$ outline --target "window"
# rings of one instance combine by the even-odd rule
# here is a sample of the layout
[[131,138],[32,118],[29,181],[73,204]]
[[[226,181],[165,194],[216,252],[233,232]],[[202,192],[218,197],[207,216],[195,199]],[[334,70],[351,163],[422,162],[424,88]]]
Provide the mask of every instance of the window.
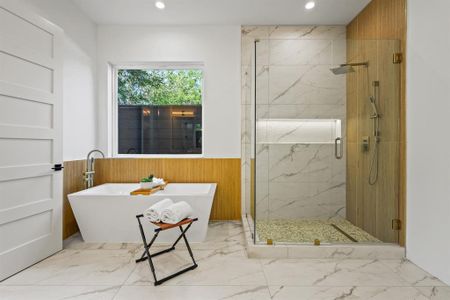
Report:
[[199,68],[172,68],[168,69],[148,68],[137,69],[133,68],[120,68],[116,70],[117,90],[117,135],[116,150],[118,155],[135,154],[177,155],[194,154],[202,154],[202,94],[203,71]]

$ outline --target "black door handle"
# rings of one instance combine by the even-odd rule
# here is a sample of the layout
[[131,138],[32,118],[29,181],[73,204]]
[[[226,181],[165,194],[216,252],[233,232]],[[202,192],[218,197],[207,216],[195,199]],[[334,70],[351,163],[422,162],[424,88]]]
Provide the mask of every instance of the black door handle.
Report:
[[61,171],[64,167],[63,168],[62,164],[55,164],[53,168],[52,169],[56,171]]

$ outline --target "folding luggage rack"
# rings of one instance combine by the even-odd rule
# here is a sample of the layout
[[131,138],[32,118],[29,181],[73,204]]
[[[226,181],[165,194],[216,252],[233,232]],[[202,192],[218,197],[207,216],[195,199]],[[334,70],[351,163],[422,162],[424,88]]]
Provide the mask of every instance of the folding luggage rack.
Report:
[[[147,243],[141,220],[144,216],[141,214],[136,216],[139,224],[139,227],[144,247],[144,251],[140,258],[136,260],[136,264],[137,263],[144,261],[148,259],[151,271],[153,275],[154,281],[155,286],[159,285],[170,279],[189,271],[194,269],[198,266],[193,255],[192,251],[186,236],[186,233],[194,222],[198,220],[198,218],[187,218],[175,224],[159,223],[151,222],[159,228],[154,229],[154,235],[150,243]],[[182,237],[183,238],[193,263],[194,264],[175,273],[158,280],[156,274],[155,269],[152,258],[165,253],[175,250],[175,247]],[[160,251],[153,254],[150,253],[150,249],[153,244],[161,231],[172,229],[177,227],[180,229],[181,233],[174,243],[171,247]],[[188,225],[183,229],[182,225]]]

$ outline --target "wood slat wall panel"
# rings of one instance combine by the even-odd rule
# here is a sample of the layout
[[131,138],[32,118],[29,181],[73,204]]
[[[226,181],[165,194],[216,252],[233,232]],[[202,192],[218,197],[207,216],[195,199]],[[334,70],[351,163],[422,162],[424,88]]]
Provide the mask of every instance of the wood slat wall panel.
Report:
[[[392,83],[392,67],[379,60],[380,57],[387,57],[385,52],[393,52],[386,43],[376,41],[393,39],[400,40],[400,50],[406,57],[406,0],[373,0],[366,7],[347,27],[347,57],[350,62],[356,62],[368,57],[373,62],[366,76],[364,69],[358,69],[356,73],[347,77],[347,112],[348,120],[347,135],[348,139],[347,156],[347,213],[348,219],[373,234],[386,241],[398,241],[401,245],[405,245],[406,175],[406,133],[405,129],[406,105],[406,67],[405,58],[400,68],[400,84],[387,86],[380,96],[386,99],[388,95],[398,93],[400,100],[381,103],[382,111],[388,112],[380,122],[380,126],[384,133],[382,143],[380,147],[380,172],[381,178],[376,189],[366,184],[368,173],[369,156],[361,151],[360,138],[369,134],[371,124],[367,117],[370,109],[366,96],[371,87],[365,76],[372,78],[383,78],[384,82]],[[385,219],[391,218],[396,214],[402,221],[403,227],[398,236],[393,236],[393,232],[387,229],[387,223],[380,224],[377,220],[385,216]],[[391,206],[383,205],[383,199],[394,198],[399,200]]]
[[[211,214],[211,220],[239,220],[241,216],[241,171],[240,159],[134,159],[120,159],[96,159],[95,164],[95,185],[106,183],[117,183],[138,182],[142,178],[151,174],[164,178],[173,183],[218,183]],[[86,168],[84,160],[64,162],[64,189],[63,222],[63,235],[64,239],[79,231],[73,212],[67,199],[67,195],[85,189],[82,175]]]
[[210,182],[218,184],[213,204],[211,215],[211,220],[239,220],[241,216],[241,182],[240,159],[171,159],[137,159],[120,158],[116,159],[102,159],[96,160],[96,167],[95,184],[112,183],[138,182],[142,178],[152,174],[158,177],[162,177],[173,183],[206,183]]
[[68,161],[64,162],[63,187],[63,239],[67,238],[79,231],[74,215],[67,197],[68,194],[74,193],[80,191],[84,189],[84,182],[81,174],[85,171],[85,160],[76,160],[74,161]]

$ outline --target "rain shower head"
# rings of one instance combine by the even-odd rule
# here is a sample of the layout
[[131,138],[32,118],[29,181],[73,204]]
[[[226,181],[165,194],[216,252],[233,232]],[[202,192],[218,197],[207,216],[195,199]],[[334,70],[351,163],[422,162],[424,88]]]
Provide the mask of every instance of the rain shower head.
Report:
[[333,73],[333,74],[338,75],[346,74],[350,73],[355,72],[354,68],[352,67],[359,66],[363,66],[368,67],[368,62],[364,62],[362,63],[355,63],[341,64],[339,67],[330,69]]
[[350,65],[342,65],[340,67],[329,69],[336,75],[340,75],[355,72],[354,68]]

